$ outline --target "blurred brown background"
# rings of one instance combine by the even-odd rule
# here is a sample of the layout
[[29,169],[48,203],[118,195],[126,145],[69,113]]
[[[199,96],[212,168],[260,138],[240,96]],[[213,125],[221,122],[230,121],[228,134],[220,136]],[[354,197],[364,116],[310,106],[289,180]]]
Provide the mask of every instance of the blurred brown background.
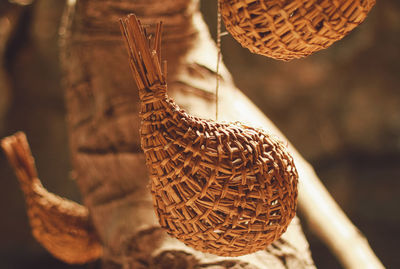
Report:
[[[222,38],[223,59],[232,73],[237,84],[278,126],[299,150],[313,165],[331,193],[351,219],[367,237],[373,249],[388,268],[400,268],[400,258],[398,251],[400,216],[400,3],[396,0],[378,1],[365,22],[347,37],[330,48],[304,59],[285,63],[249,53],[228,36]],[[79,194],[74,182],[69,177],[70,169],[63,94],[58,56],[58,29],[65,0],[0,0],[0,138],[23,129],[28,135],[37,164],[40,176],[49,190],[79,202]],[[26,216],[23,198],[16,179],[6,162],[4,155],[0,153],[0,209],[2,213],[0,224],[0,268],[93,268],[97,265],[79,266],[69,266],[55,260],[32,238]],[[339,264],[322,243],[316,238],[303,222],[316,265],[320,268],[340,268]],[[214,37],[216,30],[216,0],[201,0],[202,11]]]

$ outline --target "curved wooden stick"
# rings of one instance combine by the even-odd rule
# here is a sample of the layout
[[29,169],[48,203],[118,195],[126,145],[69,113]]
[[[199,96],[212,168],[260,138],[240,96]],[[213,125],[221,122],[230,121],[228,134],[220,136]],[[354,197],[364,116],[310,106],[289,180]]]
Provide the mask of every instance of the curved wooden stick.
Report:
[[300,208],[305,215],[307,221],[311,228],[325,243],[337,257],[344,267],[349,268],[358,268],[362,269],[367,268],[373,269],[378,268],[385,268],[382,264],[369,245],[367,240],[363,234],[358,230],[341,209],[323,185],[311,166],[297,153],[297,166],[301,181],[299,193],[299,204]]

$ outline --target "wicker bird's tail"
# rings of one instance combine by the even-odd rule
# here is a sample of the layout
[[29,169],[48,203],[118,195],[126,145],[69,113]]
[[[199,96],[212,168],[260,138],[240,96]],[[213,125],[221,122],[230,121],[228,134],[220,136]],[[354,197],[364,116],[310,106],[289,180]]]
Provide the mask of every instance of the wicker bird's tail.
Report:
[[70,200],[64,198],[49,192],[44,188],[37,175],[34,159],[31,154],[30,148],[25,133],[19,132],[14,135],[0,140],[0,144],[16,174],[25,196],[29,220],[31,225],[33,236],[53,255],[64,262],[72,264],[80,264],[89,262],[97,259],[101,257],[103,252],[101,243],[89,217],[89,212],[87,208]]
[[160,88],[156,86],[166,86],[166,60],[161,67],[161,34],[162,24],[161,22],[157,24],[154,40],[152,40],[151,35],[147,34],[146,30],[134,14],[131,14],[120,20],[121,31],[122,31],[130,58],[130,64],[133,75],[139,90],[146,89],[155,90]]

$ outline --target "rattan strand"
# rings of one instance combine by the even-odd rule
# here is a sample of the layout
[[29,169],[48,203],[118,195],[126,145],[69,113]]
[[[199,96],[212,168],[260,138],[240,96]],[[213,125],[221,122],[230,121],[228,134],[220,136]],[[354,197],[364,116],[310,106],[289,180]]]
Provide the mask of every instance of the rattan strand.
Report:
[[328,47],[336,41],[341,39],[357,26],[364,21],[368,13],[375,3],[375,0],[219,0],[221,4],[221,12],[226,28],[231,34],[243,47],[248,48],[251,52],[286,61],[291,59],[304,57],[312,53]]
[[[151,190],[156,214],[160,224],[170,234],[194,249],[223,256],[237,256],[251,253],[262,249],[281,236],[295,215],[297,200],[297,186],[298,176],[293,161],[284,144],[261,130],[245,126],[239,123],[224,124],[191,116],[179,108],[167,94],[166,80],[159,67],[159,58],[156,52],[160,45],[154,45],[155,49],[150,53],[148,42],[133,15],[122,21],[122,26],[130,55],[132,71],[139,88],[141,127],[140,131],[142,148],[144,152],[151,179]],[[156,33],[156,41],[160,34]]]

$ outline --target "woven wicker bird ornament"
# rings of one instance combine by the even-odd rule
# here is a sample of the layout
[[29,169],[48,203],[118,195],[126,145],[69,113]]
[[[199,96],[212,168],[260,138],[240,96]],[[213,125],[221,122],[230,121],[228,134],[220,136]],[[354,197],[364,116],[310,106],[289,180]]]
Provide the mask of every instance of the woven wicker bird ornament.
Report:
[[220,0],[221,14],[226,27],[231,34],[243,47],[248,48],[251,52],[286,61],[291,59],[304,57],[312,53],[328,47],[336,41],[341,39],[357,26],[362,23],[375,3],[375,0]]
[[141,126],[140,132],[142,148],[144,152],[151,179],[151,190],[156,214],[160,224],[171,235],[197,250],[224,256],[239,256],[260,250],[281,236],[294,216],[297,202],[297,183],[298,177],[293,161],[284,144],[261,130],[252,128],[239,124],[224,124],[191,116],[179,108],[167,94],[166,78],[160,64],[160,42],[161,24],[158,23],[153,45],[149,40],[144,30],[133,14],[121,20],[121,26],[130,56],[130,62],[134,77],[139,89]]

